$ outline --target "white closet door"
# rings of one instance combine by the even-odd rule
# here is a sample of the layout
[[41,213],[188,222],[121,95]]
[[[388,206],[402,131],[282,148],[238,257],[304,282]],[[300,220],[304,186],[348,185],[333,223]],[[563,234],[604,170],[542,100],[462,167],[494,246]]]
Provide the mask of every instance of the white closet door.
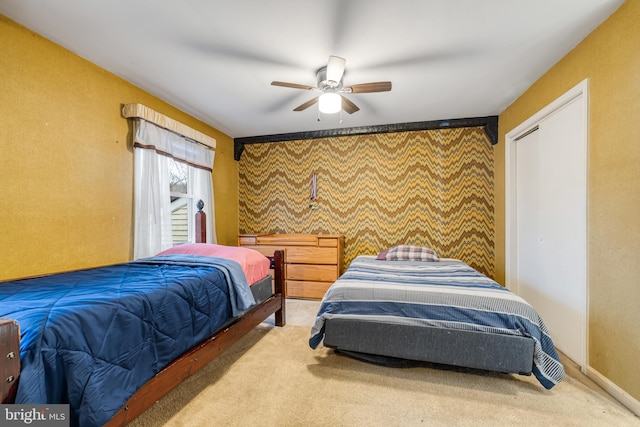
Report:
[[573,101],[540,122],[538,130],[517,141],[516,145],[517,225],[517,292],[536,308],[549,330],[556,347],[580,365],[585,367],[586,357],[586,153],[583,103],[578,100]]
[[[517,284],[518,294],[524,298],[539,311],[543,305],[541,271],[541,266],[543,258],[541,254],[541,233],[539,221],[540,217],[539,209],[540,205],[540,161],[539,130],[536,130],[517,142],[516,166],[517,170],[517,210],[516,214],[517,220]],[[543,314],[543,319],[548,319]]]

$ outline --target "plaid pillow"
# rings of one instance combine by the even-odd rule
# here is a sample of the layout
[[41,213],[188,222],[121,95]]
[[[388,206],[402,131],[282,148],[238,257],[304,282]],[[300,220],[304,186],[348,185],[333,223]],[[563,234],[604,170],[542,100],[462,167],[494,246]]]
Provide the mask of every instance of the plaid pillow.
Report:
[[376,258],[378,260],[386,260],[386,257],[388,250],[384,250],[380,252],[379,253]]
[[386,260],[391,261],[439,261],[436,252],[432,249],[427,247],[406,245],[398,245],[388,249],[386,256]]

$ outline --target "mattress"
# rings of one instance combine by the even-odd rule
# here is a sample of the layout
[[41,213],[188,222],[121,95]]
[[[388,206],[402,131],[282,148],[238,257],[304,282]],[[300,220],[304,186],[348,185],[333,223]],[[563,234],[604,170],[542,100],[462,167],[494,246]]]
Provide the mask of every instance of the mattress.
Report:
[[218,257],[237,262],[244,273],[248,283],[254,283],[262,279],[269,274],[270,264],[269,259],[256,250],[250,248],[229,246],[207,243],[185,243],[174,246],[157,254],[158,255],[187,254],[214,257]]
[[272,277],[269,275],[258,281],[250,285],[250,289],[255,301],[255,304],[259,304],[263,302],[273,295]]

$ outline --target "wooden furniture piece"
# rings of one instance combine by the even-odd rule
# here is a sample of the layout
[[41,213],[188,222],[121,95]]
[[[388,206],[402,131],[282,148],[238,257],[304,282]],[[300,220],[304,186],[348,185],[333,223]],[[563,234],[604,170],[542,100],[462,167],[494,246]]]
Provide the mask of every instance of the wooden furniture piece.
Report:
[[4,404],[12,402],[15,398],[20,370],[20,362],[19,357],[20,353],[19,346],[19,339],[20,335],[18,323],[10,319],[4,319],[0,318],[0,403]]
[[203,211],[204,203],[201,199],[197,203],[198,212],[195,215],[195,243],[206,243],[206,213]]
[[240,234],[238,238],[238,245],[255,249],[268,256],[276,250],[284,250],[285,266],[285,297],[320,300],[331,285],[342,274],[344,267],[344,235],[330,234]]

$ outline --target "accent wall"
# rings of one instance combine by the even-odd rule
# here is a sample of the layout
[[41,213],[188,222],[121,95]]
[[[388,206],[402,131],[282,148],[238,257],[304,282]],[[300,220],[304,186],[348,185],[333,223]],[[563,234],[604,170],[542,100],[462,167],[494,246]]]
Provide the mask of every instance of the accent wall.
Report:
[[[441,256],[461,259],[489,276],[494,275],[494,249],[493,148],[483,129],[478,127],[372,134],[272,143],[246,144],[239,165],[239,233],[320,233],[345,235],[345,267],[359,254],[375,255],[381,250],[397,244],[429,245]],[[315,203],[310,202],[311,180],[314,173],[317,179],[317,198]]]

